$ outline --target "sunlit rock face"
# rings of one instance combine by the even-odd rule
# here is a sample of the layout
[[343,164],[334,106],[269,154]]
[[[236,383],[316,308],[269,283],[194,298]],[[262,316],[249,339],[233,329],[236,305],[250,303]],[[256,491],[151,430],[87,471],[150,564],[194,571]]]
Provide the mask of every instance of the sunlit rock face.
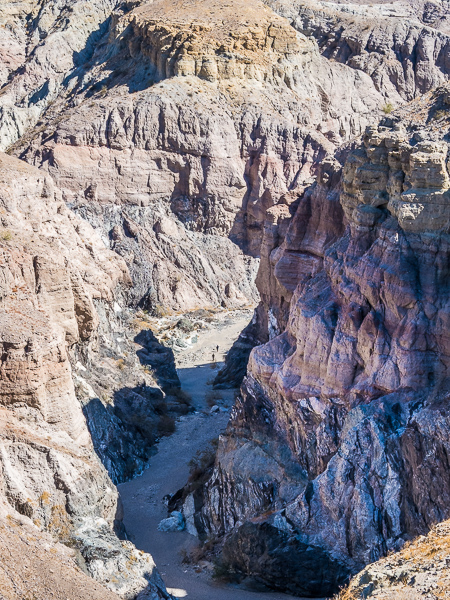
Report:
[[[90,597],[118,598],[104,587],[90,582],[76,566],[74,553],[57,545],[57,541],[77,547],[86,570],[95,579],[123,597],[135,597],[146,588],[156,598],[168,597],[151,557],[138,552],[131,543],[119,541],[112,530],[121,530],[121,507],[116,488],[98,458],[76,392],[70,359],[75,347],[84,349],[84,358],[95,353],[96,337],[102,317],[94,306],[113,304],[117,287],[129,285],[129,274],[123,259],[106,247],[92,227],[69,210],[62,199],[60,191],[48,175],[14,158],[0,153],[0,513],[1,529],[13,529],[8,538],[14,552],[23,552],[23,537],[42,544],[49,553],[47,568],[53,564],[55,569],[65,560],[68,575],[53,590],[59,593],[69,579]],[[32,565],[26,552],[22,560],[15,564],[15,593],[29,589]],[[46,598],[45,578],[40,573],[34,577],[35,598]],[[12,590],[1,589],[7,598],[16,598]],[[105,420],[105,428],[114,426]],[[11,566],[1,563],[4,570]]]
[[[214,473],[202,492],[206,504],[194,517],[200,532],[226,534],[223,559],[230,568],[263,580],[271,586],[301,594],[326,595],[351,573],[430,528],[433,523],[448,518],[449,485],[445,458],[449,449],[447,397],[450,360],[448,280],[449,274],[448,167],[449,131],[448,87],[443,88],[384,120],[382,126],[369,128],[359,146],[342,157],[324,163],[316,184],[305,191],[289,221],[289,203],[281,203],[267,213],[261,268],[268,274],[258,279],[268,317],[260,320],[271,340],[253,350],[244,383],[227,431],[221,439]],[[283,574],[283,552],[296,540],[298,556],[295,567],[287,564]],[[311,570],[307,548],[317,556],[318,570],[309,587],[305,583]],[[265,559],[268,547],[280,560],[268,565]],[[244,542],[247,534],[255,537],[254,551]]]
[[[110,528],[120,515],[114,486],[93,454],[93,445],[116,483],[141,471],[148,458],[165,384],[178,385],[171,352],[163,353],[151,335],[135,336],[131,310],[138,306],[155,314],[208,307],[237,308],[259,300],[254,283],[260,257],[258,284],[261,302],[252,325],[252,341],[267,341],[252,353],[247,377],[221,446],[214,476],[202,492],[206,506],[192,517],[203,532],[232,533],[223,551],[228,565],[295,593],[328,595],[350,572],[445,513],[445,501],[425,494],[435,472],[428,469],[411,483],[409,473],[427,461],[432,449],[445,457],[446,414],[431,418],[430,389],[437,390],[446,376],[447,161],[444,125],[428,126],[422,136],[412,128],[430,115],[399,113],[384,130],[369,129],[363,145],[353,141],[384,114],[443,83],[449,76],[448,2],[414,0],[384,4],[305,2],[118,2],[114,0],[46,0],[42,2],[4,2],[0,23],[0,148],[39,168],[39,172],[2,156],[3,187],[0,240],[3,254],[1,397],[5,424],[4,493],[8,506],[45,529],[63,505],[62,520],[82,546],[91,574],[101,580],[135,557],[133,548],[111,537]],[[158,382],[137,358],[136,347],[141,355],[164,354],[166,371]],[[118,580],[117,592],[133,595],[152,559],[143,557],[129,585]],[[438,124],[443,106],[432,106],[427,95],[417,111],[428,111]],[[97,564],[98,539],[104,542],[108,560]],[[260,559],[270,546],[278,559],[271,565]],[[293,561],[282,561],[287,544],[295,549]],[[247,521],[275,510],[268,520]],[[93,444],[75,396],[81,401]],[[152,593],[160,595],[156,571]],[[404,132],[394,126],[398,118],[404,119]]]
[[[216,306],[234,308],[258,301],[254,285],[266,211],[284,197],[309,185],[319,162],[337,146],[362,133],[367,125],[377,120],[386,104],[402,104],[447,78],[449,68],[445,60],[448,38],[440,18],[423,20],[409,4],[363,6],[323,3],[245,3],[235,0],[225,5],[211,1],[183,3],[163,2],[119,3],[103,0],[88,3],[74,0],[67,6],[49,0],[38,14],[24,2],[3,19],[9,32],[4,52],[9,58],[17,46],[16,72],[8,57],[10,80],[5,83],[0,100],[0,129],[3,148],[10,147],[18,156],[51,173],[69,205],[92,224],[127,262],[134,285],[128,296],[133,304],[154,311],[162,306],[171,311]],[[404,25],[406,13],[412,25],[409,37]],[[333,43],[331,30],[342,33]],[[58,63],[43,59],[58,54]],[[28,18],[30,31],[21,25]]]

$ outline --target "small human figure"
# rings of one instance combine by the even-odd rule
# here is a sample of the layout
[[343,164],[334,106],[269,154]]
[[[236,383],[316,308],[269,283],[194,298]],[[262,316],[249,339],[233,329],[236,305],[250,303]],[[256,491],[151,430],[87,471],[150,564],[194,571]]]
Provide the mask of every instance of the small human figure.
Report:
[[216,347],[217,352],[219,352],[219,345],[217,345],[217,349]]
[[215,362],[215,355],[213,352],[212,357],[212,362]]

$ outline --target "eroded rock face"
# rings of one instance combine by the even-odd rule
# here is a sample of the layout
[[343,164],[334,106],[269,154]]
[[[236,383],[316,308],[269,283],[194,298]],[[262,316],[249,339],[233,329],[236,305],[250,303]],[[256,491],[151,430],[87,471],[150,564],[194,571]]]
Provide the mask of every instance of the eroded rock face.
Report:
[[[101,546],[105,539],[116,540],[115,557],[125,565],[128,554],[135,552],[136,571],[130,570],[117,587],[110,576],[113,569],[100,550],[91,574],[99,581],[128,599],[148,588],[155,598],[167,596],[150,557],[140,555],[129,545],[123,550],[112,529],[121,529],[121,511],[117,491],[95,453],[80,403],[76,396],[69,356],[76,345],[88,353],[98,331],[100,319],[94,303],[113,304],[116,286],[129,284],[128,270],[123,260],[107,248],[91,226],[69,211],[50,177],[24,163],[6,155],[0,155],[0,350],[0,516],[16,519],[19,532],[32,528],[36,539],[48,544],[40,533],[45,530],[64,543],[74,542],[76,530],[86,528],[86,519],[97,519],[98,527],[91,525],[92,535],[84,532],[84,544],[78,544],[81,555],[88,555],[86,548]],[[109,597],[106,588],[91,586],[94,597]],[[44,595],[44,579],[39,579],[36,590]],[[72,578],[88,589],[80,573]],[[26,580],[20,564],[17,568],[20,581]],[[71,571],[77,571],[73,559]]]
[[341,1],[312,3],[304,0],[292,3],[276,0],[268,3],[280,14],[286,17],[297,30],[316,39],[322,55],[370,75],[376,87],[390,102],[401,103],[403,99],[411,100],[444,82],[448,68],[448,36],[450,29],[447,1],[426,2],[422,0],[402,0],[389,3],[379,2],[370,3]]
[[385,558],[367,567],[351,581],[349,592],[357,596],[362,595],[366,598],[378,598],[382,600],[388,600],[406,597],[416,600],[428,597],[437,598],[448,593],[449,587],[448,553],[449,531],[449,522],[445,521],[433,527],[427,536],[420,536],[397,553]]
[[72,551],[66,546],[56,543],[49,534],[39,533],[33,525],[7,514],[7,508],[2,506],[0,510],[1,514],[0,527],[0,550],[2,557],[2,562],[0,568],[1,596],[6,600],[19,600],[32,594],[38,600],[45,600],[50,596],[58,600],[77,600],[81,597],[97,600],[118,600],[119,596],[107,589],[76,567]]
[[[399,104],[448,77],[446,32],[428,28],[411,16],[411,37],[403,30],[404,10],[361,9],[356,29],[371,39],[370,52],[361,44],[356,56],[370,54],[370,66],[378,59],[380,66],[372,68],[363,61],[338,59],[325,51],[321,39],[333,27],[340,31],[348,20],[345,5],[323,6],[313,28],[300,21],[315,12],[306,4],[292,6],[234,2],[225,6],[195,3],[183,7],[165,2],[109,6],[111,18],[103,19],[108,3],[96,2],[91,7],[91,18],[99,27],[88,39],[86,51],[78,51],[76,65],[67,62],[64,80],[38,65],[34,55],[26,56],[24,71],[5,86],[2,101],[6,146],[20,139],[13,152],[52,174],[70,206],[102,232],[127,263],[134,283],[131,301],[154,312],[215,306],[236,307],[255,301],[254,280],[257,264],[250,258],[259,256],[266,210],[295,190],[303,189],[327,152],[362,132],[389,103]],[[59,34],[63,51],[71,42],[71,25],[88,17],[76,1],[64,31],[55,26],[36,48],[36,52],[52,51]],[[436,43],[423,60],[416,58],[430,36]],[[405,81],[392,77],[390,70],[410,72],[416,73]],[[397,28],[402,34],[403,54],[397,52]],[[33,22],[36,31],[41,27],[39,14]]]
[[13,0],[4,3],[2,14],[2,30],[5,34],[0,45],[2,93],[2,101],[0,111],[0,150],[4,151],[10,144],[18,139],[29,127],[33,126],[51,102],[55,100],[64,85],[67,74],[81,65],[92,55],[96,45],[105,33],[112,12],[119,3],[115,0],[97,0],[93,2],[74,0],[63,2],[59,0],[46,0],[39,5],[27,1],[18,3]]
[[[101,508],[93,517],[113,523],[115,490],[100,465],[91,466],[92,449],[74,393],[68,355],[95,447],[116,482],[141,470],[147,460],[166,381],[177,386],[171,355],[164,355],[168,372],[152,376],[145,367],[161,364],[152,341],[128,333],[133,319],[126,305],[158,313],[215,306],[234,308],[255,301],[256,257],[262,256],[258,285],[262,297],[249,343],[268,342],[251,353],[249,373],[221,446],[214,476],[191,505],[207,504],[192,517],[202,533],[232,533],[240,541],[240,527],[248,527],[263,550],[273,544],[279,558],[295,537],[297,557],[313,549],[321,568],[309,588],[299,587],[310,567],[288,570],[297,593],[326,594],[349,573],[430,523],[416,514],[445,515],[445,504],[424,494],[431,481],[425,473],[411,493],[402,495],[410,472],[423,460],[422,447],[446,455],[446,414],[439,429],[430,426],[442,396],[430,399],[429,390],[445,381],[448,359],[446,318],[448,169],[444,133],[433,125],[413,140],[413,114],[404,135],[400,129],[368,131],[364,145],[348,156],[350,145],[335,153],[383,114],[446,81],[450,72],[447,2],[339,3],[203,3],[138,2],[46,0],[37,7],[31,2],[7,3],[2,17],[0,123],[1,147],[42,169],[39,173],[2,160],[21,181],[18,192],[7,180],[2,220],[5,263],[3,381],[5,410],[69,439],[78,450],[67,479],[69,490],[84,456],[97,484],[92,489],[79,488],[66,516],[71,526],[93,503]],[[16,460],[18,473],[7,480],[9,498],[16,509],[47,524],[39,489],[28,495],[29,482],[14,486],[22,461]],[[270,565],[253,555],[251,569],[269,584],[283,588],[283,560]],[[248,548],[241,543],[239,553],[227,556],[230,566],[245,573]],[[93,552],[92,574],[107,573],[123,563],[95,564],[101,549]],[[63,498],[52,465],[45,479],[59,503]],[[248,521],[267,511],[285,511],[271,523]],[[105,540],[106,556],[116,555],[116,541]],[[429,95],[419,107],[429,112]],[[134,286],[125,290],[129,272]],[[17,215],[17,199],[26,216]],[[440,119],[433,104],[430,117]]]
[[[157,314],[164,310],[192,310],[217,306],[234,308],[257,301],[254,279],[260,254],[266,210],[309,184],[319,162],[335,147],[361,133],[383,111],[428,90],[448,77],[448,39],[442,14],[407,4],[364,6],[267,3],[243,3],[238,0],[223,6],[208,2],[183,4],[164,2],[117,3],[100,0],[90,4],[76,0],[66,7],[49,0],[37,14],[25,3],[6,20],[17,25],[29,14],[31,43],[24,45],[27,33],[21,25],[4,46],[18,45],[21,72],[13,71],[0,99],[2,142],[28,161],[50,172],[63,192],[65,201],[96,228],[127,263],[134,284],[128,300]],[[57,52],[60,59],[57,66],[41,57]],[[340,34],[334,41],[332,30]]]
[[278,62],[283,61],[288,67],[289,57],[308,47],[308,40],[299,40],[294,31],[284,19],[274,14],[269,7],[258,1],[251,4],[239,1],[228,4],[206,5],[193,2],[182,6],[174,2],[143,3],[132,11],[120,28],[130,24],[134,31],[135,40],[139,40],[141,52],[148,57],[155,68],[155,78],[162,79],[176,75],[185,76],[194,75],[209,81],[232,79],[238,79],[263,81],[274,77],[291,76],[285,70],[281,71]]
[[[362,144],[347,155],[340,179],[340,161],[325,162],[317,182],[300,199],[294,217],[289,221],[285,203],[268,211],[261,268],[269,274],[259,278],[268,317],[260,321],[271,341],[252,350],[247,375],[225,436],[221,439],[214,473],[202,492],[206,505],[193,518],[200,531],[229,535],[237,541],[246,527],[253,527],[269,544],[285,534],[287,549],[289,536],[327,554],[318,564],[336,559],[345,573],[352,573],[448,517],[448,479],[446,462],[447,446],[449,343],[446,322],[448,311],[448,221],[447,212],[449,112],[446,107],[447,87],[408,107],[378,128],[368,128]],[[228,567],[248,576],[251,571],[268,584],[279,588],[283,577],[278,566],[268,567],[263,556],[239,545],[235,553],[223,552]],[[275,512],[290,531],[267,537],[269,513]],[[330,593],[325,574],[319,584],[301,592],[319,596]],[[285,589],[289,589],[293,574],[286,568]]]

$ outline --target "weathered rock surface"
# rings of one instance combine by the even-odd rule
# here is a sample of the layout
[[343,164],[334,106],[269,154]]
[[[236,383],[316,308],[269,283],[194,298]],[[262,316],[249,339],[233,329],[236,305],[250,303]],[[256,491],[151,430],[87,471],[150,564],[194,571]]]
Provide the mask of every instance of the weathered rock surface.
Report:
[[[267,309],[266,334],[273,339],[252,351],[247,375],[225,436],[221,438],[214,474],[196,498],[207,505],[194,516],[199,530],[241,539],[239,532],[250,524],[269,545],[284,535],[286,552],[291,535],[311,548],[326,552],[317,565],[325,568],[326,561],[337,561],[344,572],[352,573],[416,536],[427,533],[433,524],[449,517],[448,438],[448,389],[449,345],[446,321],[448,310],[448,220],[447,211],[449,123],[447,86],[385,120],[382,127],[368,129],[361,145],[349,153],[339,178],[339,160],[325,162],[316,183],[303,194],[291,222],[286,203],[268,211],[261,266],[269,275],[258,278]],[[240,544],[236,552],[224,552],[225,563],[243,576],[252,571],[270,586],[288,589],[293,575],[287,567],[284,581],[279,562],[267,563],[265,551],[259,554]],[[267,537],[269,516],[275,511],[293,534],[275,532]],[[319,596],[329,593],[327,578],[301,593]]]
[[[18,30],[14,44],[21,44],[20,69],[2,89],[0,126],[4,148],[19,140],[12,150],[20,156],[51,173],[63,191],[65,201],[92,224],[126,261],[134,283],[128,300],[159,315],[162,310],[188,310],[213,306],[238,307],[255,301],[254,279],[257,266],[252,257],[259,256],[266,210],[309,182],[318,162],[336,146],[354,137],[386,110],[429,90],[449,76],[448,35],[440,5],[419,11],[415,3],[376,4],[372,6],[304,2],[293,4],[246,4],[236,0],[227,5],[193,2],[182,6],[168,2],[121,4],[98,0],[94,3],[74,2],[69,8],[49,1],[39,14],[29,13],[33,43],[23,47],[24,31]],[[43,61],[41,55],[54,53],[56,47],[61,58],[57,68]],[[7,23],[22,23],[30,8],[22,4],[23,13],[13,12]],[[73,28],[79,29],[75,43]]]
[[[448,365],[448,155],[447,90],[432,98],[430,91],[450,74],[448,2],[413,0],[389,3],[269,2],[139,2],[48,0],[4,3],[0,49],[0,147],[40,168],[40,173],[5,157],[0,165],[4,174],[0,238],[5,265],[0,283],[2,357],[1,401],[8,418],[27,428],[24,443],[5,426],[4,495],[12,507],[48,530],[56,517],[58,535],[76,528],[91,573],[124,595],[136,595],[150,559],[142,558],[127,588],[124,577],[112,582],[109,574],[137,556],[107,532],[118,515],[115,488],[96,459],[72,381],[72,372],[96,450],[116,482],[142,470],[156,438],[172,426],[165,396],[178,385],[171,356],[137,322],[135,334],[130,331],[135,306],[162,317],[165,312],[220,306],[234,308],[255,302],[256,257],[262,257],[257,283],[262,299],[246,341],[230,353],[228,370],[244,364],[251,345],[267,341],[252,352],[249,371],[209,483],[188,498],[200,533],[232,534],[223,552],[229,567],[246,577],[250,572],[269,585],[303,594],[326,594],[357,569],[447,516],[446,462],[448,429],[444,387]],[[385,112],[387,129],[368,129],[363,145],[354,150],[352,141]],[[423,94],[418,104],[390,117],[392,109]],[[289,544],[296,549],[293,563],[281,559]],[[442,496],[428,494],[437,480]],[[244,543],[250,534],[260,552]],[[313,555],[317,576],[311,579]],[[161,594],[156,581],[150,593]]]
[[169,532],[181,531],[185,529],[185,521],[182,513],[178,511],[172,511],[169,517],[161,521],[158,526],[158,530],[161,531]]
[[368,3],[360,1],[316,2],[301,0],[293,3],[275,0],[269,3],[275,11],[288,19],[293,27],[305,35],[313,37],[317,42],[322,55],[370,75],[376,89],[391,103],[398,104],[417,97],[447,80],[450,24],[448,11],[449,7],[448,1],[427,2],[422,0],[404,0],[389,2],[380,1]]
[[96,344],[79,345],[71,351],[76,394],[82,405],[94,446],[114,483],[120,483],[142,472],[155,449],[154,445],[157,439],[171,431],[167,427],[174,424],[174,418],[178,416],[180,406],[173,402],[173,394],[177,394],[180,384],[175,367],[173,351],[163,346],[157,341],[148,324],[127,308],[124,301],[120,298],[121,306],[117,302],[112,305],[98,304],[99,325]]
[[[69,355],[76,345],[89,353],[89,345],[95,345],[100,319],[94,304],[113,304],[115,287],[129,283],[129,275],[124,261],[107,248],[92,228],[68,209],[49,176],[18,160],[2,154],[0,158],[0,270],[0,345],[0,503],[5,517],[8,512],[12,518],[23,516],[26,528],[34,527],[33,539],[49,544],[40,532],[46,531],[67,544],[77,540],[76,530],[81,528],[94,546],[106,539],[115,540],[114,560],[120,562],[121,568],[107,563],[110,559],[100,553],[92,573],[97,580],[124,597],[133,598],[147,587],[155,598],[167,597],[150,557],[144,556],[131,562],[137,568],[126,571],[127,556],[134,551],[129,544],[122,547],[112,530],[121,528],[120,504],[116,489],[96,456],[81,407],[76,397]],[[42,574],[34,580],[38,596],[53,579]],[[108,597],[105,588],[90,586],[95,597]],[[80,572],[74,575],[74,585],[78,578],[88,594],[89,587]],[[91,525],[92,535],[86,534],[86,521],[91,518],[100,526]],[[122,571],[120,586],[111,576],[115,570]],[[20,577],[26,591],[31,582],[27,582],[21,564]],[[88,556],[86,544],[77,544],[82,555]],[[15,538],[18,548],[25,533],[19,532]],[[64,577],[55,590],[63,589],[68,577]]]
[[0,523],[0,553],[2,558],[0,566],[0,582],[2,599],[9,600],[21,600],[30,596],[38,600],[46,600],[50,597],[60,600],[78,600],[82,598],[91,598],[95,600],[118,600],[119,596],[95,581],[76,566],[72,550],[61,544],[56,544],[50,535],[37,532],[36,528],[20,519],[13,517],[2,510],[2,515]]
[[91,577],[98,581],[106,581],[109,588],[121,597],[139,600],[172,600],[172,596],[167,593],[163,582],[150,555],[136,549],[130,541],[119,540],[113,533],[104,519],[86,519],[81,526],[75,530],[73,537],[83,557],[83,565]]
[[416,538],[413,542],[407,543],[401,551],[368,566],[363,571],[353,578],[349,586],[342,594],[343,598],[349,600],[360,598],[378,598],[382,600],[407,598],[413,600],[424,598],[435,600],[448,595],[450,584],[448,563],[449,559],[449,544],[450,538],[449,521],[434,526],[428,535]]
[[[326,51],[322,38],[330,37],[330,29],[342,30],[342,45],[348,46],[357,33],[347,31],[349,18],[346,4],[310,8],[308,3],[290,6],[234,2],[230,4],[153,2],[114,6],[102,1],[91,3],[89,27],[85,24],[88,12],[83,2],[75,2],[71,12],[48,3],[59,17],[33,53],[25,56],[23,69],[3,89],[1,100],[5,147],[20,139],[13,149],[20,156],[51,173],[63,191],[66,202],[101,231],[112,247],[126,259],[134,284],[129,299],[152,312],[214,306],[238,307],[254,301],[255,256],[259,256],[265,212],[286,194],[305,185],[318,162],[337,145],[361,133],[388,103],[400,104],[448,78],[448,39],[445,29],[435,29],[438,15],[428,28],[409,11],[410,29],[404,25],[405,9],[355,8],[358,20],[353,29],[365,39],[356,41],[353,62],[345,50],[337,57]],[[38,60],[39,53],[51,52],[58,42],[66,59],[64,79]],[[93,23],[99,27],[87,38],[86,49],[70,53],[74,23],[81,27],[80,45]],[[38,14],[33,22],[33,31],[46,30]],[[67,26],[58,29],[64,16]]]

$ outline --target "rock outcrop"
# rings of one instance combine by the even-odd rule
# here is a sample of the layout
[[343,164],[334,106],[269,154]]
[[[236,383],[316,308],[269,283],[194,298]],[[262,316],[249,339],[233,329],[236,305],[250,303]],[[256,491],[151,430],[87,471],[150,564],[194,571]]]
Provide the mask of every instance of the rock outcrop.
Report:
[[[310,183],[318,163],[335,147],[353,138],[385,111],[431,89],[449,76],[449,41],[444,11],[418,10],[414,2],[370,6],[322,3],[243,3],[237,0],[227,4],[155,2],[119,3],[101,0],[89,4],[80,0],[65,8],[50,0],[37,15],[25,4],[6,18],[13,38],[4,47],[20,46],[17,71],[12,68],[0,98],[0,130],[3,147],[52,174],[70,207],[91,223],[127,262],[133,281],[128,302],[155,313],[215,306],[238,307],[257,301],[254,285],[266,210]],[[27,14],[32,34],[12,25],[23,22]],[[58,66],[42,58],[59,53]],[[33,43],[23,44],[28,34]]]
[[398,104],[423,94],[447,80],[450,24],[448,12],[449,5],[446,0],[431,2],[420,0],[403,0],[391,2],[350,2],[346,0],[338,2],[313,2],[303,0],[289,3],[282,0],[268,2],[279,14],[287,18],[295,29],[317,41],[321,54],[329,59],[349,66],[370,75],[375,87],[386,99],[388,104]]
[[435,526],[427,536],[420,536],[411,542],[406,544],[401,551],[368,566],[363,571],[353,578],[348,588],[340,594],[339,599],[346,600],[355,600],[361,598],[378,598],[382,600],[399,600],[406,598],[413,600],[428,598],[435,600],[447,596],[450,588],[449,571],[448,567],[450,534],[449,522],[446,521]]
[[61,544],[56,544],[50,535],[36,532],[36,528],[10,515],[8,517],[5,510],[0,519],[0,553],[2,557],[0,568],[0,582],[2,599],[9,600],[20,600],[27,597],[32,597],[38,600],[46,600],[50,597],[60,600],[79,600],[79,598],[91,598],[95,600],[119,600],[119,596],[107,589],[76,567],[73,558],[73,551]]
[[[110,533],[121,525],[115,484],[143,470],[155,440],[174,426],[167,399],[179,386],[171,351],[162,348],[134,312],[137,307],[156,316],[211,307],[236,308],[256,303],[255,276],[261,300],[255,319],[233,351],[216,385],[237,383],[251,346],[249,369],[226,435],[221,438],[214,476],[190,498],[190,531],[224,536],[223,566],[276,588],[304,595],[327,595],[361,567],[448,516],[447,446],[448,290],[448,89],[433,93],[450,75],[450,37],[447,1],[335,2],[232,0],[226,4],[192,1],[45,0],[39,3],[5,1],[0,24],[0,147],[40,170],[1,154],[0,229],[1,262],[0,305],[2,448],[1,496],[12,510],[63,539],[75,539],[89,573],[123,596],[136,596],[150,578],[148,595],[165,596],[152,561]],[[110,575],[136,563],[131,578]],[[392,110],[423,95],[421,99],[396,113]],[[283,560],[286,547],[292,549],[292,560]],[[97,451],[113,481],[94,456]],[[369,125],[362,144],[354,143]],[[382,128],[372,127],[385,114]]]
[[[325,595],[345,577],[416,536],[427,533],[433,524],[449,517],[449,481],[447,473],[449,343],[447,321],[448,310],[448,141],[449,130],[448,87],[444,87],[386,119],[380,127],[368,128],[361,145],[347,155],[341,176],[338,160],[324,161],[317,183],[305,192],[290,223],[287,203],[268,211],[262,265],[269,273],[264,279],[262,298],[266,305],[269,342],[252,350],[248,371],[227,431],[220,441],[214,474],[195,500],[206,504],[193,518],[202,536],[211,533],[229,536],[222,553],[226,565],[246,577],[251,575],[278,589],[316,596]],[[266,562],[268,548],[281,555],[295,542],[307,553],[282,575],[283,561]],[[308,588],[309,557],[321,552],[316,579]],[[250,529],[256,541],[252,548],[244,543]]]
[[[97,458],[80,404],[76,396],[69,356],[75,348],[94,346],[100,319],[94,304],[114,304],[114,291],[118,285],[128,285],[129,277],[125,262],[105,246],[93,229],[68,209],[49,176],[18,160],[2,154],[0,158],[0,244],[1,248],[0,307],[0,504],[4,536],[16,522],[16,532],[12,532],[12,547],[18,552],[28,531],[37,544],[39,540],[52,552],[51,538],[40,533],[49,532],[59,541],[77,546],[79,560],[97,580],[124,597],[131,598],[146,590],[156,598],[166,598],[167,594],[150,557],[139,554],[128,542],[120,543],[112,529],[121,530],[121,510],[117,492],[106,471]],[[73,586],[78,579],[82,589],[96,597],[108,597],[107,589],[84,582],[72,556],[69,571],[73,573]],[[25,574],[26,563],[16,564],[17,587],[10,593],[17,593],[23,583],[23,594],[32,583]],[[35,573],[36,598],[45,593],[43,586],[52,584],[50,575],[45,582]],[[51,562],[58,569],[60,550],[55,550],[56,555]],[[65,576],[55,589],[62,590],[69,577]],[[116,544],[109,557],[104,544]],[[3,575],[7,575],[10,566],[2,561]],[[127,570],[126,564],[131,555],[133,568]]]

